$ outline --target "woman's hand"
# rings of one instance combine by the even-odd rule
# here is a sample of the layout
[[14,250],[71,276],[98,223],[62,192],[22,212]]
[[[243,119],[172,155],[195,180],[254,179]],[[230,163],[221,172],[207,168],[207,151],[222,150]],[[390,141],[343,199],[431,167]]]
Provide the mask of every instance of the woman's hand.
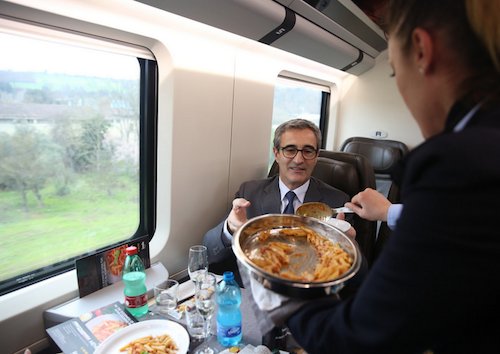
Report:
[[372,221],[387,221],[387,216],[388,210],[392,203],[378,191],[368,188],[354,196],[350,202],[345,203],[345,206],[351,209],[358,215],[364,219]]

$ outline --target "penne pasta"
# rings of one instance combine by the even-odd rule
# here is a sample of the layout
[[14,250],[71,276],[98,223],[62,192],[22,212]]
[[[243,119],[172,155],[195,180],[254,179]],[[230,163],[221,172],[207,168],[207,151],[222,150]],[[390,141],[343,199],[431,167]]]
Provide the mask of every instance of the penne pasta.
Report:
[[147,352],[150,354],[175,354],[177,349],[179,349],[176,344],[170,336],[166,334],[155,336],[156,337],[151,336],[143,337],[133,340],[119,350],[122,352],[127,352],[127,354],[139,354],[143,352]]
[[[297,274],[290,270],[282,271],[282,267],[290,263],[290,255],[293,251],[292,247],[288,244],[284,242],[268,242],[259,247],[256,252],[248,255],[251,261],[258,266],[269,272],[280,276],[287,279],[308,282],[322,282],[332,280],[340,276],[349,270],[353,262],[350,256],[337,244],[322,235],[302,226],[300,229],[295,228],[291,229],[283,229],[278,232],[281,235],[303,237],[307,237],[307,241],[312,244],[315,249],[319,259],[312,273],[305,271]],[[259,242],[263,243],[271,236],[270,229],[259,235]]]

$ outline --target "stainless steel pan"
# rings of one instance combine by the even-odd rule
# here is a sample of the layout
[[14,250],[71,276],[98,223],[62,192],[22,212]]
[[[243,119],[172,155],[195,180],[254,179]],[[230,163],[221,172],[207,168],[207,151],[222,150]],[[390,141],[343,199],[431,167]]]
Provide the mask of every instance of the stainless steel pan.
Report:
[[[333,294],[342,289],[345,281],[353,277],[359,269],[361,262],[361,254],[358,246],[354,243],[343,233],[329,224],[313,218],[297,215],[269,214],[250,219],[236,231],[233,237],[233,250],[236,256],[250,276],[266,288],[282,295],[302,299],[311,299],[318,298]],[[251,252],[257,246],[259,234],[266,230],[278,230],[284,228],[300,228],[302,225],[338,243],[350,256],[353,260],[353,264],[349,270],[338,278],[324,282],[303,282],[286,279],[266,271],[254,264],[247,256],[245,251]],[[311,258],[304,260],[314,263],[315,254],[305,247],[303,252]],[[301,242],[292,237],[287,242]]]

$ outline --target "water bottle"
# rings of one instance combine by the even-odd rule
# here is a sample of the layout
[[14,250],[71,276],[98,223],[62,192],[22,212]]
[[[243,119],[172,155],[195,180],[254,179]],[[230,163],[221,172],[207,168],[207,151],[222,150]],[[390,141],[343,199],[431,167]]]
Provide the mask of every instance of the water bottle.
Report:
[[141,260],[137,254],[137,249],[134,245],[126,249],[127,256],[123,267],[122,278],[125,288],[124,292],[125,300],[124,304],[128,311],[135,317],[140,317],[148,312],[148,306],[147,289],[144,283],[145,283],[146,275],[144,266]]
[[219,342],[226,347],[232,346],[237,346],[242,337],[242,318],[239,306],[241,303],[241,291],[239,285],[235,282],[233,273],[228,271],[223,274],[223,279],[217,287],[216,300],[219,307],[219,310],[217,314],[217,337]]

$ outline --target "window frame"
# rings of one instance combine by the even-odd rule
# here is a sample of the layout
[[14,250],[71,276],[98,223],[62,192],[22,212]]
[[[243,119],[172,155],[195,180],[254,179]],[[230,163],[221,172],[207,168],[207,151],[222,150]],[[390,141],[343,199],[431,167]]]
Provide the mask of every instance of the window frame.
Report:
[[322,143],[319,149],[324,149],[326,145],[326,133],[328,129],[329,107],[331,94],[331,90],[329,86],[324,85],[280,74],[277,79],[276,83],[279,83],[293,87],[313,88],[322,91],[320,114],[319,123],[319,128],[321,132],[322,138]]
[[0,282],[0,296],[10,293],[75,269],[75,260],[84,257],[112,249],[126,242],[146,236],[150,242],[154,234],[156,227],[157,199],[156,187],[157,175],[158,97],[158,65],[152,53],[143,47],[131,44],[74,32],[69,30],[60,30],[8,20],[0,19],[0,32],[10,34],[38,39],[55,41],[61,43],[114,52],[114,53],[130,55],[136,57],[140,66],[139,101],[140,106],[139,113],[139,224],[135,232],[127,239],[57,263],[30,271]]
[[319,128],[321,132],[322,138],[322,143],[320,149],[325,149],[326,147],[326,140],[327,136],[326,133],[328,129],[328,125],[329,109],[330,102],[331,92],[327,92],[323,91],[322,94],[322,98],[320,116],[320,121]]
[[[285,75],[279,74],[276,80],[276,85],[288,86],[295,88],[311,88],[322,92],[321,97],[318,128],[320,129],[322,140],[321,146],[318,146],[318,149],[325,149],[328,126],[328,118],[329,118],[331,90],[329,86],[312,82],[305,79],[301,79]],[[269,161],[267,171],[269,172],[275,162],[273,150],[274,130],[270,142]],[[274,110],[271,121],[271,125],[274,126]],[[274,107],[275,102],[273,102]]]

